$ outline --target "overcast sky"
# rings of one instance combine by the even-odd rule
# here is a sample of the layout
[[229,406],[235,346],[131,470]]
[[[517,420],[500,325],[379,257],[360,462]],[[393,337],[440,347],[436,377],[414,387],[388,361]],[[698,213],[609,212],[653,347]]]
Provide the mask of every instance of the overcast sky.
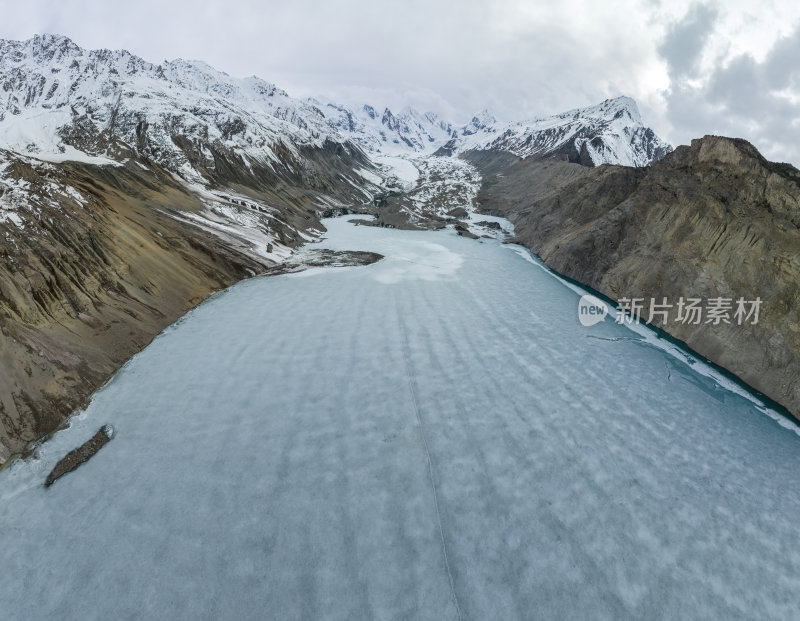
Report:
[[674,146],[709,132],[749,138],[768,158],[800,163],[800,3],[764,0],[705,2],[677,0],[622,1],[614,2],[475,0],[381,2],[377,0],[346,0],[330,2],[307,0],[204,2],[200,0],[137,0],[121,3],[86,0],[0,0],[0,38],[23,39],[45,32],[67,35],[84,48],[124,48],[154,63],[173,58],[200,59],[234,76],[258,75],[297,96],[322,95],[337,101],[395,107],[407,105],[438,112],[454,122],[465,122],[477,111],[488,107],[498,118],[513,120],[563,111],[622,94],[636,98],[646,123]]

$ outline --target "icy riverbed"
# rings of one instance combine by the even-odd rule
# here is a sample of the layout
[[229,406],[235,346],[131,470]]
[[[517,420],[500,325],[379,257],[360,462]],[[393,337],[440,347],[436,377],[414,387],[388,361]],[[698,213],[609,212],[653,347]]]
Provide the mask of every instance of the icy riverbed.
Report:
[[[0,618],[5,619],[676,619],[800,619],[800,438],[793,424],[768,417],[751,401],[658,346],[658,339],[612,322],[582,328],[577,319],[577,293],[510,246],[461,238],[452,231],[414,232],[358,227],[340,219],[328,222],[327,249],[376,251],[387,258],[367,267],[317,268],[302,273],[247,281],[207,301],[156,339],[95,396],[89,408],[39,450],[39,458],[13,464],[0,474]],[[89,461],[45,490],[43,481],[54,464],[109,422],[117,437]]]

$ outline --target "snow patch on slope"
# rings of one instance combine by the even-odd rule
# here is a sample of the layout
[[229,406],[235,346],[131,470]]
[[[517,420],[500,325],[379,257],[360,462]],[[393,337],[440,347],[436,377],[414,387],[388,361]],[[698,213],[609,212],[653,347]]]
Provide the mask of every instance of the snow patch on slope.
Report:
[[381,168],[386,176],[386,184],[391,187],[395,186],[407,191],[411,189],[417,182],[420,175],[419,170],[415,164],[408,158],[397,155],[390,155],[376,154],[372,158]]

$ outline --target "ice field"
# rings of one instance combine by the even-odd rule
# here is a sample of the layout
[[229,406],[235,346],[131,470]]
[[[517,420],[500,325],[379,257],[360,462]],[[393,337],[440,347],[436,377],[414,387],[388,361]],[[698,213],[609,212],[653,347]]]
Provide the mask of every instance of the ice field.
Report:
[[[483,620],[542,619],[800,619],[800,437],[794,424],[764,412],[748,393],[719,381],[704,367],[645,329],[634,331],[611,319],[587,328],[578,322],[576,293],[515,247],[460,238],[453,231],[411,232],[356,226],[339,218],[326,221],[330,249],[378,251],[387,258],[367,267],[313,269],[299,274],[251,279],[211,298],[170,328],[124,367],[70,426],[40,448],[37,458],[15,462],[0,474],[0,619],[362,619]],[[110,422],[116,437],[88,462],[45,490],[43,480],[57,461]]]

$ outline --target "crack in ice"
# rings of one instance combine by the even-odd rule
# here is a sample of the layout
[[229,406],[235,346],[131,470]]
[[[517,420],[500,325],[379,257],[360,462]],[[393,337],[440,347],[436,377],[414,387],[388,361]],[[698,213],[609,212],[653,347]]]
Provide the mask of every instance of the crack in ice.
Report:
[[416,378],[410,356],[410,348],[407,329],[403,316],[398,312],[398,322],[401,329],[403,340],[403,352],[408,382],[415,414],[418,425],[421,442],[426,456],[436,516],[442,548],[442,555],[451,591],[451,595],[459,621],[463,619],[454,584],[452,573],[450,567],[440,509],[432,458],[427,441],[417,391]]

